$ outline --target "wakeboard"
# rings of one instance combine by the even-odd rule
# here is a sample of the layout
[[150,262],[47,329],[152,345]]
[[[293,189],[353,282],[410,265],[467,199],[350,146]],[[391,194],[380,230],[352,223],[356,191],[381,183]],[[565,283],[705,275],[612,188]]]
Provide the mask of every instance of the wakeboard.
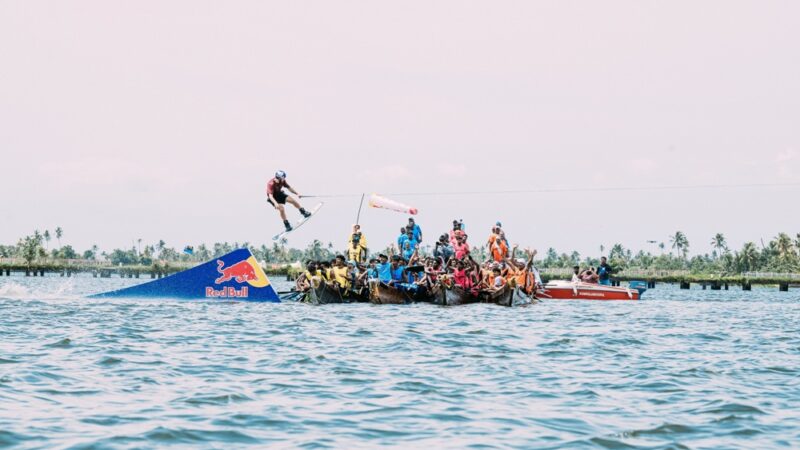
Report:
[[306,223],[309,219],[315,215],[324,204],[321,202],[309,211],[311,214],[307,217],[302,217],[292,225],[292,230],[288,231],[284,231],[276,235],[272,239],[273,241],[277,241],[283,237],[296,230]]

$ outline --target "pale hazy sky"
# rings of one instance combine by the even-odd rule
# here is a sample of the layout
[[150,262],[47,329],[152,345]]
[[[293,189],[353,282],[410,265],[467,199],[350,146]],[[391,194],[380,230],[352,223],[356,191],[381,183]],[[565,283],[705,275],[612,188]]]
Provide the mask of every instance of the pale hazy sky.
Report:
[[[264,183],[279,168],[302,193],[397,192],[735,183],[800,183],[800,1],[389,1],[0,1],[0,243],[10,243],[35,229],[65,228],[65,241],[82,250],[96,243],[106,249],[162,239],[173,246],[219,241],[265,242],[282,227],[276,213],[265,206]],[[418,220],[429,239],[448,228],[452,218],[464,218],[473,241],[483,241],[492,223],[502,220],[512,243],[596,254],[601,243],[656,250],[644,241],[663,240],[678,228],[688,234],[693,252],[706,252],[712,234],[723,231],[735,247],[747,240],[769,239],[781,231],[800,232],[799,187],[610,193],[551,193],[538,195],[398,198],[419,208]],[[343,245],[356,213],[358,198],[330,199],[317,217],[291,236],[290,245],[301,247],[315,237]],[[385,247],[408,217],[384,211],[366,210],[361,219],[372,247]]]

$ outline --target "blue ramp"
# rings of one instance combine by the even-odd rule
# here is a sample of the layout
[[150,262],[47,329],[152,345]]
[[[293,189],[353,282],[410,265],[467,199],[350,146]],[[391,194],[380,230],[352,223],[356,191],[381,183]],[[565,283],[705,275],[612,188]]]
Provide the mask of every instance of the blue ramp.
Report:
[[90,298],[171,298],[194,300],[202,300],[206,299],[266,302],[280,302],[280,299],[263,270],[249,249],[238,249],[228,254],[188,270],[136,286],[90,296]]

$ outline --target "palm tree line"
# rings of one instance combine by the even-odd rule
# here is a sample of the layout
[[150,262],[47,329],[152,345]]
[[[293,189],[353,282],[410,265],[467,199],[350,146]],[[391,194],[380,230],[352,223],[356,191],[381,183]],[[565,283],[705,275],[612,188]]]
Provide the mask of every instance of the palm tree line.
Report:
[[[249,247],[257,259],[269,264],[285,264],[309,260],[329,260],[342,252],[331,243],[315,240],[302,249],[290,248],[285,238],[271,244],[254,245],[249,242],[202,244],[182,250],[169,246],[164,240],[142,246],[142,238],[133,242],[130,248],[115,249],[109,252],[101,252],[96,244],[82,252],[77,252],[72,246],[60,244],[65,231],[58,226],[52,235],[48,229],[23,237],[14,245],[0,245],[0,258],[23,258],[30,264],[38,260],[54,260],[75,259],[105,261],[115,265],[151,265],[155,263],[184,262],[200,262],[219,257],[238,248]],[[677,231],[664,242],[658,242],[659,255],[642,250],[635,253],[618,242],[609,247],[607,256],[611,264],[618,269],[669,270],[688,270],[694,273],[738,273],[751,271],[800,272],[800,232],[792,239],[788,233],[780,233],[767,243],[746,242],[739,250],[731,250],[723,233],[717,233],[710,239],[711,253],[689,257],[690,242],[684,232]],[[576,265],[584,267],[599,265],[599,258],[592,256],[585,257],[578,252],[561,253],[550,247],[537,262],[540,268],[568,268]],[[473,257],[481,262],[489,257],[485,246],[473,247]],[[431,254],[431,246],[423,245],[420,250],[423,255]],[[394,249],[388,247],[375,253],[393,253]],[[55,235],[58,247],[50,248],[50,242]],[[599,245],[600,255],[604,254],[606,245]]]

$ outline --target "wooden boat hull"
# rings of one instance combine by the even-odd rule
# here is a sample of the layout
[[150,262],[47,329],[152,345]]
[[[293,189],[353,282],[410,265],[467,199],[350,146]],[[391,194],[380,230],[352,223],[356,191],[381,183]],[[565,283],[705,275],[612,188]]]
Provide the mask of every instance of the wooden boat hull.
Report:
[[343,292],[337,287],[328,283],[323,280],[312,280],[312,286],[306,294],[305,302],[313,304],[327,304],[346,303],[363,302],[367,301],[367,297],[351,291]]
[[479,294],[480,301],[483,303],[491,303],[503,306],[512,306],[514,291],[510,286],[506,284],[499,290],[482,290]]
[[464,289],[457,285],[450,286],[452,287],[443,286],[440,293],[436,298],[436,304],[447,306],[455,306],[475,303],[479,303],[482,299],[480,297]]
[[628,301],[640,299],[640,294],[638,290],[629,288],[585,283],[557,282],[551,282],[544,285],[542,289],[537,290],[536,295],[537,299],[581,300],[599,300],[603,301],[614,300]]
[[519,287],[513,287],[510,285],[506,285],[503,289],[496,291],[481,291],[480,296],[481,302],[486,303],[490,303],[508,307],[515,306],[521,306],[533,303],[532,297],[527,294]]
[[411,295],[407,292],[402,291],[389,285],[376,280],[370,281],[369,298],[371,303],[376,304],[407,304],[413,302]]
[[407,290],[403,290],[391,285],[375,280],[371,280],[369,286],[369,301],[374,304],[407,304],[415,302],[432,302],[434,297],[439,293],[439,287],[437,284],[430,289],[424,289],[417,292],[412,292]]
[[534,297],[528,294],[520,287],[516,287],[513,292],[511,303],[512,304],[508,306],[523,306],[538,303],[538,300]]

